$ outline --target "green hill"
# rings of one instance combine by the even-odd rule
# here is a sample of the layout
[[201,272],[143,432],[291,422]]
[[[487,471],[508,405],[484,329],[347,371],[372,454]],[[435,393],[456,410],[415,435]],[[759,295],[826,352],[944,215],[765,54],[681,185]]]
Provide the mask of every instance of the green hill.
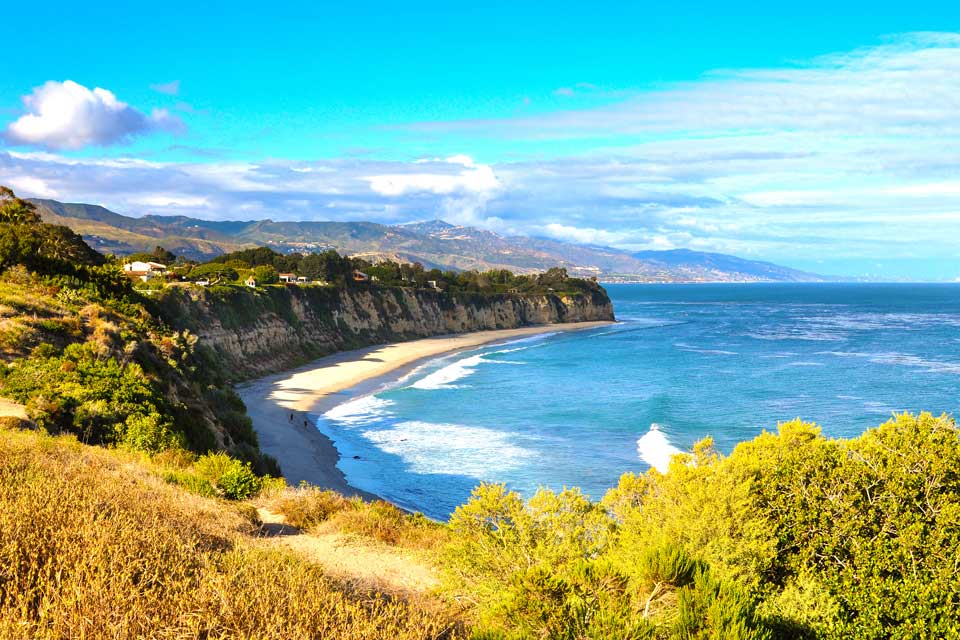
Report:
[[721,281],[824,281],[832,278],[722,254],[684,251],[652,251],[636,253],[615,248],[571,243],[545,238],[505,236],[486,230],[450,224],[440,220],[391,226],[369,222],[313,221],[210,221],[180,216],[127,217],[94,205],[64,203],[39,199],[33,200],[46,221],[69,226],[101,252],[122,255],[148,250],[159,245],[191,259],[204,260],[226,252],[254,246],[268,246],[283,253],[310,253],[330,249],[376,261],[382,259],[421,263],[431,269],[478,270],[508,269],[520,273],[543,271],[552,267],[564,267],[574,276],[594,276],[614,280],[662,282]]

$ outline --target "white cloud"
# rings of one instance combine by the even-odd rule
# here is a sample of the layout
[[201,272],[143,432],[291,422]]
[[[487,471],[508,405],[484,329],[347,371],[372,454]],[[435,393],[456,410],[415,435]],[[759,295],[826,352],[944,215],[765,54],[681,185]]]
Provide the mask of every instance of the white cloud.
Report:
[[155,194],[147,194],[131,198],[129,202],[135,205],[140,205],[149,207],[166,208],[205,208],[209,206],[209,202],[206,197],[177,194],[168,194],[159,193]]
[[543,227],[544,234],[556,239],[570,242],[586,244],[610,245],[622,243],[628,234],[608,231],[600,229],[586,227],[582,228],[558,223],[549,223]]
[[165,110],[156,110],[149,116],[121,101],[109,90],[98,88],[90,89],[70,80],[63,82],[49,81],[22,99],[27,112],[8,126],[4,135],[9,142],[39,146],[51,149],[76,149],[93,145],[103,146],[124,142],[135,136],[157,130],[182,131],[184,124]]
[[[439,131],[480,131],[516,139],[541,140],[544,136],[570,138],[610,135],[624,136],[669,131],[697,132],[762,131],[836,132],[841,135],[925,133],[939,135],[946,129],[955,133],[960,129],[960,85],[955,81],[960,71],[960,33],[920,33],[901,36],[881,45],[817,58],[791,67],[765,69],[721,70],[712,72],[699,81],[674,85],[658,91],[636,91],[628,98],[599,108],[563,111],[519,118],[422,123],[414,127]],[[576,93],[572,87],[562,87],[554,92],[565,97]]]
[[35,197],[50,198],[55,198],[59,196],[58,192],[50,187],[44,180],[30,176],[14,176],[5,178],[6,187],[7,185],[19,193],[25,193]]
[[[415,163],[419,170],[406,173],[393,173],[369,176],[365,178],[374,192],[387,196],[401,196],[413,193],[429,193],[441,195],[459,194],[491,194],[500,188],[500,182],[490,165],[475,164],[470,156],[457,155],[446,158],[443,162],[421,160]],[[429,164],[434,171],[421,171],[419,168]],[[453,168],[446,165],[458,165]]]

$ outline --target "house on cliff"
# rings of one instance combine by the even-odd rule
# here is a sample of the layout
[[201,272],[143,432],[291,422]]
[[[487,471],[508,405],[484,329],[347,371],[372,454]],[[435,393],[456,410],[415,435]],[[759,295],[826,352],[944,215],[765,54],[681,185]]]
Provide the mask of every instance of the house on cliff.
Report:
[[160,263],[139,261],[133,261],[123,265],[124,272],[128,277],[146,282],[154,277],[163,276],[167,270],[167,266]]

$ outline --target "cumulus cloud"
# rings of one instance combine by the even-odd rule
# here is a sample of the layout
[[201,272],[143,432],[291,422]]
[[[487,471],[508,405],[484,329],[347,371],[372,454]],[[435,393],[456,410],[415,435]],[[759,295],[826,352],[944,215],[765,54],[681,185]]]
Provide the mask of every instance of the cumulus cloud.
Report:
[[588,227],[579,227],[554,223],[549,223],[543,227],[544,234],[560,240],[584,244],[605,245],[612,245],[622,243],[631,234],[623,232],[614,232]]
[[53,150],[76,149],[88,146],[105,146],[124,142],[136,136],[158,130],[165,130],[177,133],[184,129],[183,121],[164,110],[154,110],[149,116],[117,99],[111,91],[101,88],[90,89],[71,80],[61,82],[49,81],[22,99],[27,112],[7,127],[5,137],[10,143],[40,146]]
[[394,172],[364,177],[374,193],[391,198],[415,195],[427,195],[444,196],[439,204],[439,214],[452,222],[488,226],[482,215],[488,202],[503,187],[492,166],[476,163],[470,156],[460,154],[442,158],[422,159],[415,161],[401,172]]
[[[417,167],[415,171],[367,176],[371,189],[377,193],[389,196],[400,196],[410,193],[424,192],[444,195],[456,193],[489,193],[497,190],[500,184],[491,166],[475,164],[470,157],[463,155],[450,156],[442,161],[435,159],[425,162],[421,160],[414,163]],[[421,170],[428,164],[430,171]]]

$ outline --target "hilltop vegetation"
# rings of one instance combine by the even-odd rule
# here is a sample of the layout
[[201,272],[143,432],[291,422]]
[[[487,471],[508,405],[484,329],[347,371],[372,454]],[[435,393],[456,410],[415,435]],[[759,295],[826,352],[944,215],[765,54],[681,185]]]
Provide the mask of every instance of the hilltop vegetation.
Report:
[[[173,269],[174,276],[196,281],[201,278],[214,279],[221,283],[242,284],[252,275],[259,284],[277,284],[279,273],[290,273],[305,278],[309,284],[321,283],[339,288],[375,285],[385,287],[431,288],[454,294],[475,293],[487,294],[510,293],[537,295],[549,293],[592,294],[601,291],[595,279],[570,278],[565,268],[555,267],[538,274],[515,274],[507,270],[475,271],[471,270],[458,272],[427,269],[420,263],[403,263],[387,260],[372,263],[364,258],[343,256],[334,250],[305,254],[296,253],[280,254],[265,246],[224,254],[204,263],[183,262]],[[136,254],[136,258],[175,263],[177,258],[160,246],[151,253]],[[371,279],[358,282],[355,276],[358,270]]]
[[[673,461],[668,473],[628,474],[597,504],[573,489],[557,493],[544,489],[526,502],[500,485],[482,485],[444,526],[405,514],[385,503],[365,503],[315,489],[281,490],[257,499],[282,515],[302,544],[264,545],[251,506],[198,495],[163,481],[175,459],[98,449],[79,444],[72,437],[0,430],[0,637],[100,636],[109,626],[112,637],[227,638],[249,637],[550,639],[812,639],[951,638],[960,630],[960,472],[960,433],[950,417],[903,415],[850,441],[825,439],[816,426],[795,421],[738,446],[730,456],[717,455],[708,439]],[[371,549],[398,550],[417,569],[430,562],[441,583],[435,593],[378,595],[345,576],[325,576],[326,558],[308,554],[312,538],[333,532]],[[349,568],[353,548],[319,547]]]
[[478,619],[506,635],[523,628],[533,637],[662,638],[956,638],[960,626],[960,434],[952,418],[903,415],[852,440],[827,440],[816,426],[795,420],[738,446],[730,456],[719,456],[708,439],[697,444],[692,454],[675,457],[667,473],[628,474],[596,505],[572,489],[556,494],[543,490],[526,504],[499,485],[482,486],[450,519],[453,542],[445,561],[455,584],[478,604]]
[[256,437],[241,401],[230,388],[218,362],[188,331],[174,331],[163,324],[135,291],[119,265],[94,252],[71,230],[41,223],[32,205],[5,189],[0,194],[0,370],[0,394],[24,404],[33,423],[51,432],[71,432],[85,442],[152,452],[173,448],[198,452],[222,450],[251,463],[259,473],[278,473],[275,462],[260,455]]

